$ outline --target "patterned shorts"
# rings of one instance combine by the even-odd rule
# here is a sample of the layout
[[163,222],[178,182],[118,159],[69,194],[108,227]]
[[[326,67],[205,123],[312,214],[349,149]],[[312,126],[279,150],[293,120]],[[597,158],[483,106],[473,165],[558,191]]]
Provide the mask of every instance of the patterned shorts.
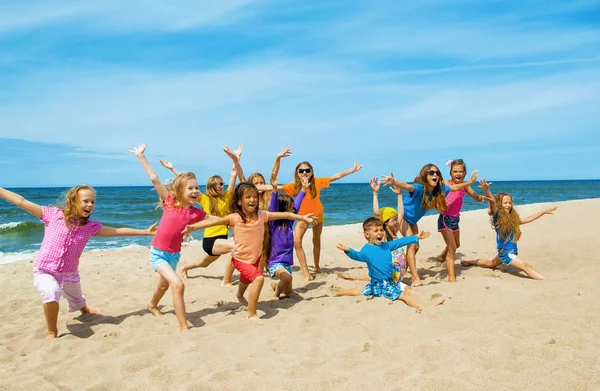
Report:
[[459,230],[459,225],[460,217],[449,216],[441,214],[440,214],[438,218],[438,231],[446,230],[450,230],[454,232]]
[[382,296],[387,298],[391,300],[396,300],[402,293],[406,286],[405,284],[401,283],[394,283],[391,279],[374,282],[370,282],[363,288],[362,293],[363,296]]

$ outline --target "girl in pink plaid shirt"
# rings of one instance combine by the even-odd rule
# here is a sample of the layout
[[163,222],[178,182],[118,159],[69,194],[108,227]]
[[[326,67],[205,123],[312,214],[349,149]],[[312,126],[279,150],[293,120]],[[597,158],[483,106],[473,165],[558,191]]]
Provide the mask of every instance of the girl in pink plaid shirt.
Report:
[[87,306],[85,298],[82,293],[78,269],[80,257],[90,237],[95,236],[144,236],[153,235],[156,230],[156,224],[144,230],[125,228],[115,228],[104,226],[97,221],[89,220],[95,205],[96,192],[92,187],[85,185],[79,185],[69,190],[65,196],[64,208],[40,206],[13,192],[0,188],[0,197],[41,219],[45,226],[44,235],[41,247],[35,258],[33,274],[34,286],[41,294],[43,301],[43,308],[46,321],[48,339],[56,338],[58,333],[58,324],[59,301],[63,294],[68,301],[68,312],[80,311],[84,313],[101,313],[101,311],[91,309]]

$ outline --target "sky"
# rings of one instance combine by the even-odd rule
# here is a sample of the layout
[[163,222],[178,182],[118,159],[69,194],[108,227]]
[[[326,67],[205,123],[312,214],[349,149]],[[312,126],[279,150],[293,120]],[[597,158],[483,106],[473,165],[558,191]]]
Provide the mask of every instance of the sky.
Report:
[[480,178],[499,180],[600,179],[600,0],[454,1],[341,0],[299,1],[250,0],[161,2],[153,0],[21,1],[3,0],[0,11],[0,187],[72,186],[83,183],[94,185],[151,185],[130,148],[147,142],[147,156],[161,179],[171,175],[159,165],[158,158],[170,160],[180,171],[194,171],[202,184],[210,175],[228,176],[231,164],[221,147],[243,145],[242,166],[247,174],[258,171],[268,176],[275,156],[283,147],[291,146],[293,154],[281,162],[280,183],[291,181],[296,163],[309,160],[320,178],[351,168],[355,159],[365,167],[341,182],[367,182],[369,178],[392,172],[398,179],[410,181],[426,163],[436,163],[447,176],[446,160],[464,158],[469,170],[479,169]]

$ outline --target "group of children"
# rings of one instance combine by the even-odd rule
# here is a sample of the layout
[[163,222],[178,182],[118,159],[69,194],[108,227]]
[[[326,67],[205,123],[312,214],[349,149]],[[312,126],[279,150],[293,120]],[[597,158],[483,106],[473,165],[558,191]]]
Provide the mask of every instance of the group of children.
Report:
[[[150,250],[150,265],[160,278],[147,308],[153,314],[159,316],[158,304],[170,286],[172,293],[174,310],[181,330],[188,330],[184,297],[185,286],[182,280],[190,269],[208,266],[224,254],[231,253],[231,262],[227,262],[223,284],[230,285],[234,268],[240,272],[237,299],[247,307],[249,319],[257,319],[257,302],[264,283],[263,270],[279,280],[273,286],[275,298],[291,293],[293,256],[295,251],[305,280],[312,280],[301,241],[310,225],[313,230],[314,269],[319,273],[321,236],[324,219],[324,210],[319,193],[333,182],[360,170],[363,166],[356,163],[349,169],[326,178],[316,178],[310,162],[300,162],[295,169],[294,182],[280,186],[277,180],[281,159],[291,155],[291,148],[285,148],[277,154],[268,186],[260,173],[254,173],[246,180],[240,164],[242,146],[232,151],[225,146],[224,151],[233,161],[228,188],[220,176],[209,177],[205,194],[200,192],[196,176],[190,172],[179,173],[170,162],[161,160],[161,164],[176,175],[168,185],[163,184],[145,156],[146,144],[130,150],[138,159],[157,191],[163,210],[160,222],[146,229],[110,228],[90,219],[95,203],[95,189],[84,185],[70,189],[61,207],[42,207],[0,187],[0,197],[41,219],[45,226],[44,236],[41,247],[34,261],[34,285],[42,297],[48,337],[57,337],[58,302],[63,294],[68,301],[68,311],[94,312],[87,305],[81,290],[78,267],[81,254],[90,236],[118,236],[153,235]],[[410,288],[401,281],[408,265],[412,286],[422,286],[416,264],[419,241],[428,237],[429,232],[419,232],[418,222],[428,210],[436,208],[439,213],[438,228],[447,246],[437,259],[447,266],[449,282],[456,282],[454,267],[456,249],[460,246],[459,216],[465,194],[480,202],[488,201],[492,225],[496,232],[498,255],[492,260],[460,261],[463,266],[496,267],[503,263],[518,268],[534,279],[544,279],[529,264],[519,258],[516,244],[521,234],[519,227],[554,211],[555,207],[521,219],[513,207],[511,195],[506,193],[490,194],[490,183],[480,180],[480,186],[486,195],[477,195],[470,186],[477,181],[477,169],[466,183],[466,164],[460,159],[449,161],[451,180],[444,181],[438,166],[426,164],[412,183],[397,181],[392,174],[382,177],[382,184],[391,186],[398,197],[398,208],[379,207],[378,194],[381,185],[378,178],[371,179],[374,215],[363,222],[363,231],[367,242],[359,252],[340,244],[336,246],[352,259],[366,263],[369,277],[342,277],[369,281],[363,290],[345,290],[337,292],[338,296],[349,295],[383,296],[393,300],[399,299],[416,308],[422,307],[411,295]],[[205,254],[196,261],[179,264],[182,243],[186,235],[201,229],[205,230],[202,244]],[[409,193],[402,198],[402,190]],[[233,237],[228,236],[232,227]],[[237,177],[241,182],[235,186]]]

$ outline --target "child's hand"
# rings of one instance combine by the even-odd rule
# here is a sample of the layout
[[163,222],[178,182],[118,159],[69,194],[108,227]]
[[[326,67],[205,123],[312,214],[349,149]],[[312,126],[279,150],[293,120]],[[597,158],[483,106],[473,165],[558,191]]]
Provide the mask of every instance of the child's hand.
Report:
[[430,236],[430,232],[425,231],[421,231],[417,236],[418,239],[421,240],[428,238]]
[[373,192],[377,193],[379,191],[380,187],[380,185],[377,177],[373,177],[372,179],[371,177],[369,184],[370,182],[371,189],[372,187]]
[[398,195],[402,194],[401,193],[401,189],[400,188],[396,186],[392,186],[391,188],[392,192],[393,192]]
[[239,158],[228,146],[224,146],[223,149],[223,150],[234,162],[235,163],[239,163]]
[[285,147],[287,148],[283,148],[276,156],[277,159],[282,159],[280,158],[288,157],[292,154],[291,151],[291,147]]
[[548,209],[543,212],[546,214],[553,214],[553,212],[559,207],[555,206],[557,207],[553,207]]
[[168,168],[166,169],[172,170],[173,168],[173,164],[166,160],[159,159],[159,161],[163,167]]
[[494,198],[485,196],[480,196],[481,198],[477,201],[481,202],[485,201],[492,202],[494,201]]
[[309,224],[310,226],[314,226],[316,221],[315,221],[316,219],[313,214],[314,213],[310,213],[302,216],[302,220]]
[[306,177],[302,176],[304,177],[300,177],[302,189],[303,190],[306,192],[307,192],[310,186],[310,179]]
[[480,185],[478,186],[484,190],[488,190],[490,188],[488,187],[492,185],[492,182],[487,183],[485,179],[482,179],[479,181]]
[[143,144],[128,151],[131,152],[138,158],[142,156],[143,156],[146,148],[146,143]]
[[352,173],[359,171],[363,166],[364,168],[364,163],[363,165],[359,164],[355,159],[354,164],[354,165],[352,169]]
[[468,183],[471,184],[475,183],[477,181],[478,169],[477,169],[475,170],[474,170]]
[[390,173],[390,176],[381,175],[382,182],[386,185],[393,185],[395,181],[395,179],[393,173]]
[[241,142],[239,146],[239,147],[235,149],[234,150],[233,152],[236,157],[237,157],[237,162],[238,160],[238,163],[241,158],[243,151],[243,146]]
[[346,246],[340,243],[338,243],[336,247],[340,250],[344,251],[345,253],[349,253],[350,251],[350,249]]
[[186,225],[186,227],[181,232],[184,236],[184,241],[185,239],[192,240],[193,238],[193,237],[191,233],[193,232],[190,225]]
[[147,227],[146,232],[150,235],[155,235],[155,234],[157,230],[158,222],[157,222],[153,224],[148,228]]

